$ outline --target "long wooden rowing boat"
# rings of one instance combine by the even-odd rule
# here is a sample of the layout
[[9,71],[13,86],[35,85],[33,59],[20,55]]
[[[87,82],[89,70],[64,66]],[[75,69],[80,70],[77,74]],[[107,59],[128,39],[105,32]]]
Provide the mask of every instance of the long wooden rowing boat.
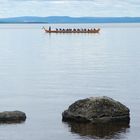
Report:
[[49,30],[44,27],[43,28],[46,33],[99,33],[100,29],[99,28],[97,29],[80,29],[82,30],[78,29],[61,29],[57,30],[59,29],[55,30]]

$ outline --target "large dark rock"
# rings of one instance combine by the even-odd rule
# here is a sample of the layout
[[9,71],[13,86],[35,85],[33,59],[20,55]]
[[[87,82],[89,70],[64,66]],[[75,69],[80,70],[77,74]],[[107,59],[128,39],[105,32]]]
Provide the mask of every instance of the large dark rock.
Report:
[[26,114],[24,112],[18,111],[6,111],[4,112],[0,112],[0,123],[7,122],[21,122],[26,120]]
[[130,118],[129,117],[129,109],[124,105],[119,102],[114,100],[111,98],[104,96],[102,97],[93,97],[81,100],[76,101],[76,102],[69,106],[68,110],[64,111],[62,114],[63,121],[72,121],[83,122],[100,123],[115,122],[120,121],[124,121],[129,122]]

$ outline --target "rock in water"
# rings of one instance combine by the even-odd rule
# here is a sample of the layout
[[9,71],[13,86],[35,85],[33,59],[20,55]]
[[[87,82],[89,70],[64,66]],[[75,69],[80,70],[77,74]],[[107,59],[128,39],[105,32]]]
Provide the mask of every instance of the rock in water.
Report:
[[114,100],[111,98],[104,96],[102,97],[93,97],[81,100],[76,101],[76,102],[69,106],[68,110],[64,111],[62,114],[62,120],[65,121],[72,121],[83,122],[100,123],[115,122],[120,121],[124,121],[129,122],[130,118],[129,117],[129,109],[124,105],[119,102]]
[[27,120],[26,119],[26,114],[24,112],[18,111],[6,111],[4,112],[0,112],[0,121],[1,123],[6,122],[19,122]]

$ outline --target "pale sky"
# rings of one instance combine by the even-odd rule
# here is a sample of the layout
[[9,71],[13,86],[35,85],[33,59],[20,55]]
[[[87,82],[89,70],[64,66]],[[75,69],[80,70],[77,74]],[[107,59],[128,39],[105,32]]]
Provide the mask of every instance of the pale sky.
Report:
[[0,18],[12,17],[23,16],[67,16],[80,17],[84,16],[93,17],[117,17],[125,16],[130,17],[140,17],[140,0],[0,0]]

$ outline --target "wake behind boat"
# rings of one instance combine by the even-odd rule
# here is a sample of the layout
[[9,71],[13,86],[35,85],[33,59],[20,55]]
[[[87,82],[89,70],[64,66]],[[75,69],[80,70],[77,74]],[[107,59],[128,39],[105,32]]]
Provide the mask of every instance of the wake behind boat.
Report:
[[52,28],[50,26],[49,29],[46,29],[44,26],[43,28],[46,33],[99,33],[100,29],[101,28],[95,29],[96,28],[92,29],[93,28],[89,29],[82,29],[84,28],[80,29],[74,29],[76,28],[72,29],[68,29],[70,28],[66,29],[64,29],[58,28],[60,29],[56,28],[55,30],[50,29]]

